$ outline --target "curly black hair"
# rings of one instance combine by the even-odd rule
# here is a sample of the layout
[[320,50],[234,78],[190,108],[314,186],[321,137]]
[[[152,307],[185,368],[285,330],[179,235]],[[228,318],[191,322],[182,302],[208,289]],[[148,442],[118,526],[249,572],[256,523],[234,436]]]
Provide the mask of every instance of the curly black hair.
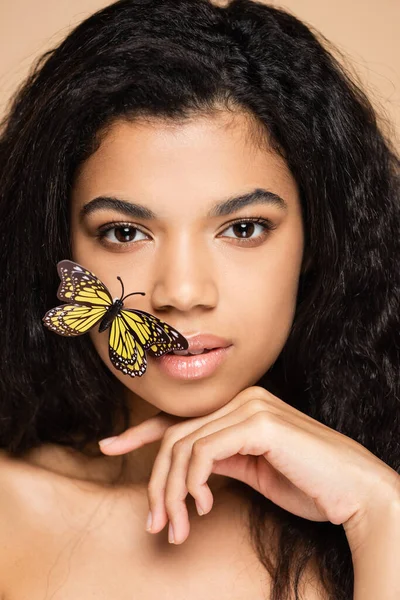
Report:
[[[399,473],[400,465],[399,370],[400,338],[400,245],[399,158],[388,135],[384,134],[370,99],[324,42],[324,37],[288,12],[249,0],[233,0],[223,7],[206,0],[120,0],[92,15],[72,30],[58,46],[42,55],[15,95],[0,130],[0,270],[2,277],[0,308],[3,339],[0,349],[0,446],[15,457],[47,441],[83,450],[87,444],[115,433],[116,415],[128,416],[120,384],[98,356],[88,335],[72,339],[53,335],[42,326],[44,312],[57,304],[57,262],[71,255],[69,212],[69,196],[78,168],[98,147],[102,135],[116,119],[157,118],[181,121],[225,107],[252,115],[265,139],[283,156],[299,187],[305,228],[305,250],[312,264],[300,277],[296,311],[291,331],[279,358],[259,382],[290,404],[328,426],[358,441]],[[312,522],[285,511],[248,487],[250,501],[249,526],[255,548],[273,580],[271,600],[298,599],[300,577],[308,562],[314,560],[331,600],[352,600],[354,584],[351,555],[343,528],[327,522]],[[264,526],[270,514],[279,522],[279,547],[276,557],[267,552],[268,529]]]

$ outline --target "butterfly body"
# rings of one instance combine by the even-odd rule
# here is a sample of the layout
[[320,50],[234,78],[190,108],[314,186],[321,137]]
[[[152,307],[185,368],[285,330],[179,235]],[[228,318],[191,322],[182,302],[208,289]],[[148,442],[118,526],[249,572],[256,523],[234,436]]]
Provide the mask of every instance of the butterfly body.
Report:
[[125,305],[121,299],[115,299],[113,305],[108,308],[107,312],[100,323],[98,331],[101,332],[105,331],[112,323],[115,318],[123,307]]
[[60,335],[72,337],[84,334],[99,324],[99,333],[109,329],[109,358],[115,368],[132,377],[143,375],[147,367],[146,351],[157,357],[173,350],[188,350],[188,341],[173,327],[147,312],[124,307],[124,300],[129,296],[137,294],[145,295],[145,292],[135,292],[124,296],[124,287],[121,278],[122,292],[121,298],[113,300],[106,286],[88,269],[70,260],[63,260],[58,263],[57,268],[61,280],[57,294],[58,299],[68,302],[48,311],[43,318],[44,325],[50,330]]

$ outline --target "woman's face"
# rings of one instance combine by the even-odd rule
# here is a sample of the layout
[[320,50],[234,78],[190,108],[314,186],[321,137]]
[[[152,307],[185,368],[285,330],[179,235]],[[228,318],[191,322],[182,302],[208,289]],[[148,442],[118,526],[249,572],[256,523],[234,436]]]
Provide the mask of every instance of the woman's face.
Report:
[[[121,297],[120,275],[126,292],[145,292],[145,296],[135,295],[125,300],[125,307],[147,311],[174,327],[185,336],[209,333],[225,338],[230,345],[222,361],[212,373],[184,380],[165,372],[158,359],[147,354],[147,370],[143,376],[132,378],[113,367],[108,355],[108,330],[100,334],[97,326],[89,332],[97,352],[112,372],[132,393],[133,400],[142,400],[165,412],[182,417],[200,416],[217,410],[244,389],[255,384],[277,359],[289,334],[294,315],[297,291],[303,256],[303,227],[297,186],[283,159],[266,148],[261,148],[250,135],[252,125],[245,115],[221,113],[212,117],[199,117],[183,124],[167,122],[116,122],[105,136],[99,148],[81,167],[73,188],[71,210],[73,259],[95,273],[108,288],[113,298]],[[100,196],[126,202],[125,208],[95,201]],[[249,196],[240,203],[231,200],[257,190],[265,190],[256,201]],[[154,215],[133,216],[133,204],[141,206]],[[264,220],[261,224],[242,220],[257,218]]]

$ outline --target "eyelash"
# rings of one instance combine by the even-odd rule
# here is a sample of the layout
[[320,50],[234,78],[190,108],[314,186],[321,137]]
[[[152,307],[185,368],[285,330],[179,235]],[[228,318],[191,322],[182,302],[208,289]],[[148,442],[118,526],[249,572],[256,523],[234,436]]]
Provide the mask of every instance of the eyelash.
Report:
[[[252,223],[261,225],[266,228],[262,233],[254,238],[236,238],[232,237],[228,239],[234,239],[241,245],[250,245],[256,239],[265,239],[277,226],[270,220],[263,217],[255,217],[253,218],[244,218],[238,219],[230,223],[223,231],[232,227],[236,224],[243,223]],[[123,246],[138,243],[133,240],[129,242],[122,242],[118,243],[106,241],[106,235],[108,232],[121,227],[125,227],[140,231],[145,235],[149,235],[138,227],[126,222],[117,222],[105,225],[98,229],[96,236],[103,245],[107,246],[111,245],[116,246]]]

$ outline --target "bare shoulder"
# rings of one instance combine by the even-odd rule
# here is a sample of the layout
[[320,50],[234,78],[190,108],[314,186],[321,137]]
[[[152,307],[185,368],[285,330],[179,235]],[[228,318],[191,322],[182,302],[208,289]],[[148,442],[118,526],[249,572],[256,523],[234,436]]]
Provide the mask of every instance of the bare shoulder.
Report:
[[[167,543],[166,532],[154,538],[144,531],[143,525],[147,511],[147,501],[143,494],[130,489],[124,493],[95,492],[95,487],[73,481],[27,462],[15,459],[0,450],[0,600],[28,597],[33,599],[42,598],[48,582],[49,572],[53,577],[52,584],[55,590],[62,583],[66,587],[65,572],[70,574],[63,598],[82,597],[82,588],[96,590],[101,583],[101,598],[127,599],[125,591],[135,586],[143,590],[142,598],[154,598],[168,588],[172,581],[179,582],[175,595],[177,599],[187,597],[185,590],[190,585],[193,599],[208,596],[210,580],[220,598],[265,598],[269,586],[267,573],[254,554],[252,545],[247,543],[248,529],[242,529],[242,503],[235,504],[231,495],[222,496],[206,520],[202,517],[194,518],[191,523],[191,535],[182,547],[172,547]],[[302,600],[329,600],[319,581],[317,570],[311,563],[303,575],[299,590]],[[159,568],[159,577],[153,578],[156,563],[169,565],[166,570]],[[72,563],[69,551],[62,554],[63,549],[74,547],[74,560]],[[227,581],[235,581],[233,597]],[[116,596],[115,587],[116,572],[120,586]],[[54,557],[58,557],[58,571],[54,571]],[[112,546],[113,552],[103,551]]]
[[14,521],[13,526],[15,527],[23,520],[25,509],[34,510],[39,509],[40,505],[37,500],[41,500],[46,497],[45,491],[49,492],[52,488],[49,479],[38,476],[39,470],[34,468],[22,460],[11,457],[4,451],[0,449],[0,517],[3,521],[8,517],[15,515],[19,516],[18,520]]
[[24,518],[21,509],[20,492],[23,484],[20,477],[21,471],[21,467],[18,462],[11,459],[5,451],[0,451],[0,599],[6,598],[7,587],[10,568],[16,557],[16,549],[19,542],[19,535],[21,528],[21,521]]
[[23,511],[21,512],[24,497],[28,492],[29,480],[28,473],[21,462],[9,456],[5,451],[1,450],[0,453],[0,512],[1,534],[1,558],[3,559],[5,544],[9,540],[13,539],[12,535],[15,531],[23,517]]
[[26,548],[32,548],[35,527],[39,527],[46,513],[51,492],[50,481],[45,478],[38,476],[37,471],[21,460],[10,457],[5,451],[1,450],[0,455],[0,600],[7,597],[7,588],[16,566],[20,560],[26,553]]
[[47,529],[51,527],[52,521],[55,514],[55,509],[60,507],[60,498],[69,499],[74,488],[68,478],[60,476],[50,470],[42,468],[23,459],[14,458],[0,449],[0,507],[1,539],[3,540],[6,533],[11,534],[11,540],[16,539],[25,534],[38,533],[38,528],[45,524]]

